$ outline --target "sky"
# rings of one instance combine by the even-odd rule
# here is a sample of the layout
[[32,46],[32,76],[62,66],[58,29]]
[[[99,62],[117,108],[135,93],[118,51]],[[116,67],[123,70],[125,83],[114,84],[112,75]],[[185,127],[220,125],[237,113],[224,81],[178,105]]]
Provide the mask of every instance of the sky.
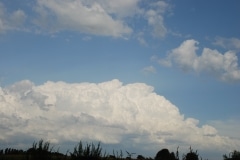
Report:
[[240,0],[213,0],[209,1],[195,0],[185,0],[181,1],[169,0],[72,0],[0,0],[0,129],[0,148],[11,147],[25,147],[42,138],[62,147],[73,147],[81,140],[91,142],[101,142],[105,147],[125,150],[152,157],[162,148],[167,148],[171,151],[175,151],[180,146],[180,153],[187,153],[190,146],[198,151],[203,158],[213,159],[221,159],[223,154],[227,154],[231,151],[240,149],[240,110],[239,106],[240,84],[240,20],[238,16],[240,12]]

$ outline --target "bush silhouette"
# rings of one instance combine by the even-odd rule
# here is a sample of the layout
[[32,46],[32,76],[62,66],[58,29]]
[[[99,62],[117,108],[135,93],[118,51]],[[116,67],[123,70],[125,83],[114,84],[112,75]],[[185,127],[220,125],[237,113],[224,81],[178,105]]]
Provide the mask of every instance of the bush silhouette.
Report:
[[41,139],[38,143],[36,142],[33,143],[32,147],[27,150],[27,159],[30,160],[51,160],[51,153],[53,148],[50,148],[50,142],[45,142]]
[[[146,158],[140,154],[136,158],[132,158],[132,155],[137,153],[131,153],[126,151],[128,157],[124,158],[121,150],[120,154],[113,150],[113,155],[106,154],[106,152],[102,155],[102,149],[100,146],[100,142],[96,145],[92,143],[88,144],[88,143],[83,147],[81,140],[74,148],[73,152],[67,152],[65,155],[57,151],[53,153],[53,147],[50,147],[50,142],[44,142],[42,139],[38,142],[33,142],[32,147],[24,151],[20,149],[16,149],[10,148],[0,149],[0,160],[129,160],[153,160],[150,156]],[[164,148],[157,153],[154,159],[155,160],[180,160],[179,156],[178,147],[176,153],[172,152],[170,153],[168,149]],[[187,154],[183,154],[183,155],[181,160],[196,160],[203,159],[199,155],[197,151],[198,150],[194,151],[190,146],[190,150]],[[223,160],[240,160],[240,151],[235,150],[227,155],[223,155]]]
[[155,159],[156,160],[176,160],[175,155],[173,152],[171,154],[168,149],[163,149],[161,150],[156,154]]
[[137,160],[145,160],[145,157],[141,155],[138,155],[137,158]]
[[227,154],[223,155],[223,159],[226,160],[240,160],[240,151],[238,151],[234,150],[233,152],[229,153],[229,156],[225,155]]
[[99,160],[101,159],[101,155],[102,149],[100,146],[100,143],[98,143],[97,147],[92,143],[91,145],[87,143],[87,144],[84,149],[81,141],[80,141],[78,145],[75,147],[73,152],[71,154],[70,152],[71,158],[73,160]]
[[183,156],[183,160],[199,160],[199,156],[197,152],[197,149],[194,153],[191,147],[190,148],[190,152]]

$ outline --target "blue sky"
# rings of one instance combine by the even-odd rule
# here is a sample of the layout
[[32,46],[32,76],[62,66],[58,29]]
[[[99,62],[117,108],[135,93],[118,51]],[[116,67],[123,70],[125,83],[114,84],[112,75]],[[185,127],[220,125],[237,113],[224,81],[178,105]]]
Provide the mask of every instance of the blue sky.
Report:
[[[3,99],[1,113],[8,118],[8,122],[12,124],[14,120],[13,115],[22,115],[23,111],[21,107],[30,101],[34,101],[33,105],[43,109],[43,103],[47,105],[47,97],[57,97],[58,91],[52,93],[52,88],[44,88],[51,82],[51,87],[64,87],[63,90],[73,85],[86,85],[90,83],[98,86],[103,83],[107,86],[120,83],[122,87],[129,87],[136,92],[142,92],[139,87],[148,93],[166,97],[160,101],[170,101],[172,108],[177,107],[180,115],[184,115],[183,122],[187,124],[187,118],[193,117],[195,126],[199,129],[205,125],[213,127],[217,132],[217,136],[227,136],[239,146],[240,137],[234,133],[239,132],[240,124],[239,114],[240,76],[239,58],[240,48],[240,21],[238,17],[240,10],[240,2],[236,0],[227,1],[221,0],[204,1],[194,0],[175,1],[171,0],[164,1],[126,0],[119,1],[103,0],[98,1],[72,0],[54,0],[50,1],[44,0],[0,0],[0,81]],[[22,96],[34,91],[43,96],[31,96],[26,103]],[[75,106],[73,98],[75,93],[69,91],[69,102],[65,103]],[[174,148],[174,144],[158,142],[156,146]],[[7,107],[15,108],[16,113],[9,114],[2,108]],[[87,111],[86,113],[97,119],[98,111]],[[123,134],[121,140],[115,140],[120,144],[124,144],[127,134]],[[34,138],[39,138],[27,130],[21,134],[30,135]],[[54,109],[60,108],[58,100],[54,100]],[[47,111],[33,110],[37,115],[41,115]],[[10,103],[8,95],[14,96],[16,101]],[[88,139],[101,140],[105,138],[89,136]],[[1,142],[10,137],[6,135],[6,137],[0,137]],[[149,91],[145,85],[155,88]],[[126,108],[126,113],[130,113],[133,111]],[[65,112],[75,114],[70,109]],[[26,115],[25,119],[35,119]],[[223,152],[227,151],[221,148],[218,153]],[[16,128],[13,135],[18,136]],[[79,108],[78,113],[85,113]],[[90,88],[88,92],[96,92]],[[118,111],[120,109],[110,105],[112,107]],[[36,119],[36,125],[41,124]],[[1,133],[6,130],[0,128]],[[195,143],[194,139],[188,143]],[[184,142],[182,146],[190,144]],[[126,99],[126,107],[129,102]],[[57,137],[54,141],[59,142]],[[52,119],[58,123],[57,119]],[[40,89],[42,86],[45,90]],[[89,96],[93,99],[97,98]],[[31,109],[27,110],[31,113]],[[29,124],[29,128],[33,127]]]

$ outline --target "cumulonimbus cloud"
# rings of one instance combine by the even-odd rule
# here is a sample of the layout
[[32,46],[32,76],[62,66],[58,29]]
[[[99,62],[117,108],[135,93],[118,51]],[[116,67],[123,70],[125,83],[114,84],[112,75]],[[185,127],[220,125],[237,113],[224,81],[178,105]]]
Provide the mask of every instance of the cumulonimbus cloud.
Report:
[[[214,76],[220,79],[221,80],[230,82],[235,81],[240,81],[240,70],[238,64],[238,58],[235,51],[228,51],[224,53],[220,53],[218,50],[214,50],[209,48],[204,48],[201,54],[199,55],[197,54],[198,46],[199,42],[195,40],[191,39],[185,41],[178,47],[170,51],[166,58],[162,59],[157,59],[158,63],[165,66],[170,67],[174,66],[186,71],[201,73],[206,73]],[[155,59],[156,61],[156,56]]]
[[68,142],[77,142],[84,139],[103,142],[109,144],[123,144],[127,142],[132,145],[145,148],[148,150],[154,147],[159,146],[177,147],[178,145],[182,147],[191,145],[203,150],[226,150],[226,148],[239,147],[239,140],[221,136],[215,128],[207,124],[200,127],[197,119],[184,117],[184,115],[180,113],[179,109],[164,97],[155,93],[154,88],[143,83],[124,84],[118,80],[114,80],[101,83],[75,83],[55,82],[49,81],[41,85],[35,85],[32,81],[25,80],[0,89],[0,101],[1,105],[0,112],[0,140],[1,144],[11,143],[12,144],[24,144],[25,139],[38,139],[43,138],[49,140],[54,143]]

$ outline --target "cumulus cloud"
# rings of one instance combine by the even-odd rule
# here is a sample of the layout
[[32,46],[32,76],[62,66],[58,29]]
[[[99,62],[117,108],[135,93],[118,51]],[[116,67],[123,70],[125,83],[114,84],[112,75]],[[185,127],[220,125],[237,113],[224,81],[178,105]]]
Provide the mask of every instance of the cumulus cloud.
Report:
[[[35,20],[35,24],[43,28],[49,29],[54,32],[62,30],[70,30],[79,31],[85,33],[96,35],[119,37],[123,37],[131,34],[135,28],[130,27],[130,21],[134,19],[134,18],[147,20],[147,26],[150,26],[152,36],[161,38],[165,36],[167,32],[167,30],[164,24],[164,18],[163,16],[169,7],[167,3],[163,1],[153,2],[155,3],[149,2],[147,3],[148,9],[139,6],[141,0],[134,0],[130,1],[126,0],[119,1],[105,0],[98,0],[100,1],[92,0],[89,1],[81,0],[60,1],[54,0],[50,1],[44,0],[38,0],[37,7],[36,5],[35,10],[40,16]],[[141,44],[143,39],[141,38]]]
[[167,31],[164,25],[164,20],[163,15],[166,11],[168,7],[167,3],[163,1],[160,1],[152,3],[147,3],[148,9],[139,6],[141,0],[124,0],[120,1],[104,0],[98,0],[100,1],[92,0],[88,1],[84,0],[64,0],[66,1],[58,0],[49,1],[45,0],[38,0],[35,10],[40,16],[34,20],[35,24],[43,28],[49,29],[54,32],[65,30],[79,31],[79,32],[97,35],[120,37],[128,35],[132,33],[135,28],[129,27],[133,25],[131,25],[131,19],[138,18],[147,20],[147,25],[151,27],[152,36],[157,37],[164,37]]
[[[149,32],[154,37],[163,38],[167,32],[164,22],[164,15],[168,10],[169,4],[164,1],[152,2],[146,2],[142,0],[123,0],[119,1],[115,0],[64,0],[37,0],[26,5],[21,4],[22,8],[11,12],[7,11],[7,3],[4,7],[4,3],[0,3],[0,32],[6,32],[10,30],[25,30],[40,33],[49,33],[51,34],[59,32],[68,31],[76,32],[93,35],[129,38],[130,35],[135,34],[135,38],[142,44],[146,45],[147,43],[143,36],[138,37],[138,33],[144,33],[141,35],[149,36]],[[135,25],[138,23],[142,25]]]
[[228,51],[224,53],[220,53],[218,50],[214,50],[209,48],[203,48],[203,52],[199,55],[197,54],[199,42],[195,40],[191,39],[185,41],[178,47],[170,51],[166,58],[162,59],[157,59],[158,62],[162,65],[169,67],[176,66],[185,71],[190,71],[200,73],[206,73],[214,76],[224,81],[240,81],[240,70],[238,64],[238,58],[235,51]]
[[24,30],[24,29],[23,25],[25,21],[27,16],[26,15],[24,11],[19,9],[15,11],[11,12],[8,12],[8,11],[5,7],[3,3],[0,2],[0,33],[4,33],[11,30]]
[[114,80],[101,83],[75,83],[55,82],[49,81],[41,85],[36,85],[30,81],[25,80],[0,89],[0,101],[1,105],[0,112],[0,133],[1,131],[0,140],[1,144],[12,143],[24,143],[24,139],[31,138],[39,139],[43,138],[55,143],[68,142],[77,142],[80,140],[86,140],[99,141],[109,144],[122,144],[123,147],[127,143],[138,148],[144,148],[147,150],[156,150],[154,147],[171,146],[175,149],[178,145],[182,147],[197,146],[198,149],[207,150],[218,150],[225,151],[230,148],[239,148],[239,140],[221,136],[213,126],[206,124],[200,127],[198,119],[184,117],[184,115],[180,113],[179,109],[164,97],[155,93],[154,88],[143,83],[124,84],[118,80]]
[[[65,30],[79,31],[84,33],[88,33],[96,35],[110,36],[119,37],[126,34],[127,35],[131,33],[133,30],[120,19],[114,18],[107,12],[109,10],[112,12],[110,4],[110,9],[106,6],[108,10],[105,9],[101,4],[96,1],[71,0],[63,1],[55,0],[51,1],[43,0],[38,0],[37,5],[35,9],[37,13],[41,16],[35,20],[35,24],[39,25],[39,26],[44,28],[50,29],[54,32]],[[125,3],[121,4],[124,5]],[[127,3],[127,4],[132,5]]]
[[209,124],[213,125],[216,129],[220,131],[222,135],[227,136],[238,139],[240,139],[238,135],[239,132],[240,134],[240,119],[238,118],[232,118],[234,119],[229,119],[222,121],[218,120],[212,121],[209,122]]

